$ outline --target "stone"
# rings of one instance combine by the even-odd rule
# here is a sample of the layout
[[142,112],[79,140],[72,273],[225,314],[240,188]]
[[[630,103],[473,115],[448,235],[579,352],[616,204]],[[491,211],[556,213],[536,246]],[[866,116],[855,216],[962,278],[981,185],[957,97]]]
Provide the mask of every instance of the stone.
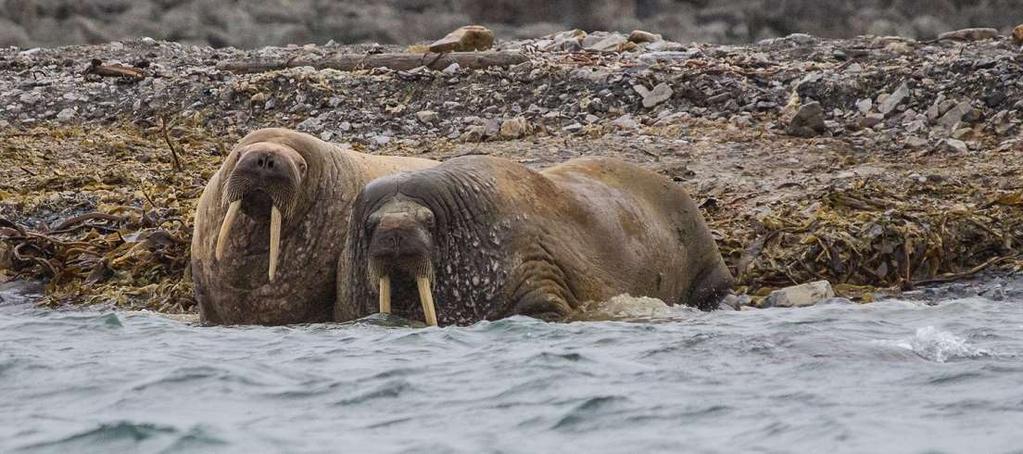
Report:
[[479,142],[483,140],[485,136],[485,127],[480,125],[475,125],[467,128],[465,133],[462,135],[463,141],[468,142]]
[[804,46],[808,46],[816,43],[817,39],[811,35],[803,33],[792,33],[783,38],[786,41],[799,45]]
[[62,122],[66,122],[72,120],[77,114],[75,109],[69,107],[62,110],[57,114],[57,120]]
[[920,149],[925,147],[929,144],[926,138],[915,136],[911,136],[905,139],[905,145],[911,148],[916,149]]
[[772,292],[761,302],[761,307],[805,307],[812,306],[818,303],[836,296],[834,291],[829,281],[823,280],[783,288]]
[[587,33],[585,31],[578,29],[569,30],[556,33],[550,36],[550,39],[556,44],[560,44],[566,41],[574,41],[579,42],[587,37]]
[[564,131],[572,133],[578,132],[584,129],[583,125],[577,122],[576,122],[562,128]]
[[827,129],[825,123],[823,110],[819,102],[810,102],[801,106],[790,122],[785,131],[790,135],[802,137],[813,137],[824,133]]
[[449,52],[459,52],[490,49],[493,45],[495,35],[492,31],[485,27],[478,25],[468,25],[459,28],[453,31],[441,39],[436,41],[429,46],[430,52],[438,53]]
[[938,124],[950,130],[956,126],[963,118],[966,114],[972,110],[972,106],[970,101],[962,101],[943,114],[937,121]]
[[651,90],[640,84],[634,85],[633,88],[642,98],[642,105],[646,108],[652,108],[670,99],[673,94],[673,91],[669,85],[663,82],[655,86],[652,90]]
[[949,138],[942,141],[941,146],[942,150],[948,152],[961,153],[965,153],[969,151],[967,144],[961,140]]
[[298,124],[297,129],[305,132],[314,133],[318,133],[322,131],[323,127],[322,123],[320,119],[316,117],[310,117]]
[[998,30],[993,28],[967,28],[943,33],[938,36],[938,40],[971,41],[976,41],[995,38],[999,36]]
[[495,137],[500,133],[501,127],[501,121],[497,119],[488,119],[484,125],[484,138],[488,138]]
[[884,118],[884,115],[879,113],[870,113],[863,117],[860,121],[860,126],[863,128],[871,128],[882,122]]
[[868,98],[860,100],[856,102],[856,106],[859,111],[864,114],[869,113],[873,106],[872,100]]
[[1013,29],[1012,34],[1012,38],[1014,43],[1021,45],[1023,45],[1023,24],[1020,24]]
[[906,83],[903,83],[893,92],[881,101],[878,107],[878,111],[886,116],[891,112],[904,100],[909,96],[909,89]]
[[616,127],[620,129],[635,129],[639,127],[639,123],[629,114],[627,114],[619,117],[612,121],[611,124]]
[[609,52],[622,50],[622,46],[629,42],[626,37],[618,33],[611,33],[605,37],[583,47],[588,50]]
[[424,110],[416,113],[416,116],[419,121],[425,124],[432,124],[438,121],[439,117],[437,112],[429,110]]
[[457,62],[453,63],[452,63],[442,70],[442,74],[443,73],[447,75],[455,75],[459,72],[461,68],[459,64]]
[[528,124],[524,117],[513,117],[515,118],[508,119],[502,122],[500,128],[500,137],[507,139],[516,139],[522,137],[528,133]]
[[650,43],[663,40],[662,35],[640,30],[633,30],[629,35],[627,39],[631,42],[639,44],[642,43]]

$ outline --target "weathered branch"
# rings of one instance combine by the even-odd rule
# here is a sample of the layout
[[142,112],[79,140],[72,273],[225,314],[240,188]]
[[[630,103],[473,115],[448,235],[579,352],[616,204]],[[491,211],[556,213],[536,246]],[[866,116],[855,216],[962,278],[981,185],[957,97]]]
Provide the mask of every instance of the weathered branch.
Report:
[[254,61],[232,61],[222,62],[217,65],[218,69],[241,73],[253,73],[308,66],[318,69],[334,69],[344,71],[350,71],[382,67],[397,70],[408,70],[421,66],[437,70],[443,69],[454,63],[464,68],[484,68],[496,66],[509,66],[529,61],[527,56],[517,52],[453,52],[441,54],[429,53],[425,54],[391,53],[360,55],[339,55],[327,57],[316,56]]
[[85,69],[85,74],[94,74],[103,77],[118,77],[136,81],[141,80],[145,78],[145,72],[138,68],[117,64],[104,64],[98,58],[91,61],[89,68]]

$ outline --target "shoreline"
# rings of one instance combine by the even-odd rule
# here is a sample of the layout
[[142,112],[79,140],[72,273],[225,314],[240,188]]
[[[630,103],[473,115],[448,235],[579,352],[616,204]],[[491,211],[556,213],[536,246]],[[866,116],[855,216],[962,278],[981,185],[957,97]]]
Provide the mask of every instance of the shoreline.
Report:
[[[889,37],[824,40],[801,34],[746,46],[684,44],[674,50],[588,51],[576,52],[537,50],[557,38],[498,42],[496,50],[525,53],[530,61],[507,68],[343,71],[296,68],[243,75],[217,68],[220,61],[327,56],[374,51],[370,46],[302,46],[248,50],[218,49],[147,40],[35,50],[0,49],[0,156],[7,165],[0,172],[0,219],[0,283],[15,276],[51,278],[44,306],[111,303],[118,307],[175,313],[195,311],[187,269],[193,209],[203,187],[233,143],[252,128],[289,126],[367,153],[445,158],[476,153],[498,155],[540,168],[581,155],[614,156],[640,164],[679,181],[697,201],[741,287],[755,301],[779,287],[821,279],[830,280],[839,295],[869,302],[873,295],[945,280],[964,281],[980,272],[1015,273],[1023,268],[1023,52],[1007,38],[927,42]],[[83,75],[93,59],[144,67],[145,78],[133,81]],[[406,52],[405,47],[383,46],[385,52]]]

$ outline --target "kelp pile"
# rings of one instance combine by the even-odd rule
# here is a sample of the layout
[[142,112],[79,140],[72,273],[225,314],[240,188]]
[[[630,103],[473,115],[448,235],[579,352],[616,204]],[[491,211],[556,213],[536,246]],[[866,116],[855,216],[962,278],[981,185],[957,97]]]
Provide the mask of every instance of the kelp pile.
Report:
[[876,288],[905,289],[970,277],[979,272],[997,267],[1020,270],[1020,247],[1023,240],[1023,191],[1008,192],[953,180],[929,182],[912,187],[902,187],[887,180],[856,179],[843,187],[831,186],[821,193],[809,195],[799,203],[790,203],[759,217],[717,218],[710,223],[716,228],[728,233],[722,243],[723,253],[728,257],[742,284],[755,294],[764,294],[774,288],[820,279],[831,280],[840,294],[870,300]]
[[[194,209],[201,191],[237,134],[218,137],[196,124],[173,127],[128,124],[89,128],[63,127],[0,130],[0,150],[8,165],[0,170],[0,281],[12,277],[45,279],[48,283],[44,304],[54,306],[97,303],[170,312],[193,312],[195,308],[188,268]],[[717,200],[702,207],[729,265],[739,278],[740,289],[756,297],[776,288],[819,279],[831,280],[839,294],[869,302],[879,289],[897,290],[968,277],[985,270],[1020,270],[1023,239],[1023,188],[1016,180],[1020,166],[997,152],[988,151],[966,156],[923,156],[907,167],[874,160],[869,164],[886,171],[867,176],[841,177],[822,184],[815,169],[800,184],[764,177],[774,189],[725,184],[725,192],[708,194],[692,191],[696,200]],[[426,144],[440,160],[465,153],[441,140]],[[767,167],[778,157],[770,153],[743,155],[743,165]],[[599,150],[615,149],[616,140],[635,141],[610,135],[591,139]],[[517,158],[518,146],[494,146],[485,152]],[[768,134],[750,147],[779,141]],[[406,153],[397,144],[383,153]],[[793,144],[781,141],[778,150],[788,150]],[[670,163],[661,172],[672,173],[677,166]]]
[[191,283],[187,275],[194,206],[208,177],[216,170],[221,145],[200,128],[186,126],[168,129],[159,124],[143,129],[134,125],[121,125],[115,128],[36,128],[25,131],[10,130],[3,133],[4,157],[20,165],[5,170],[5,181],[0,188],[0,281],[4,275],[46,280],[47,297],[40,304],[51,306],[78,304],[113,304],[121,307],[175,313],[194,312]]

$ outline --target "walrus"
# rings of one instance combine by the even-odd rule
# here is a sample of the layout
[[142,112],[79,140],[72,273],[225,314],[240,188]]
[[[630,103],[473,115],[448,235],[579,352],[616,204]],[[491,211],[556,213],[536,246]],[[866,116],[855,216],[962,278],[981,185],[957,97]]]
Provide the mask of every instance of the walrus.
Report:
[[431,160],[366,155],[328,143],[306,134],[287,129],[269,128],[251,132],[237,144],[205,187],[197,206],[191,250],[191,271],[202,322],[213,324],[256,324],[273,325],[328,321],[332,318],[337,262],[345,243],[347,223],[339,224],[335,220],[348,218],[352,202],[365,184],[378,177],[404,170],[420,169],[438,164]]
[[596,157],[575,159],[539,172],[512,161],[488,156],[471,156],[452,159],[432,168],[386,176],[369,183],[356,200],[348,230],[349,238],[340,264],[335,319],[342,322],[380,311],[422,321],[429,325],[468,324],[520,314],[547,320],[562,320],[588,302],[599,302],[623,294],[657,298],[669,304],[684,304],[707,310],[718,308],[718,301],[729,292],[734,282],[697,207],[683,189],[665,177],[620,160]]

